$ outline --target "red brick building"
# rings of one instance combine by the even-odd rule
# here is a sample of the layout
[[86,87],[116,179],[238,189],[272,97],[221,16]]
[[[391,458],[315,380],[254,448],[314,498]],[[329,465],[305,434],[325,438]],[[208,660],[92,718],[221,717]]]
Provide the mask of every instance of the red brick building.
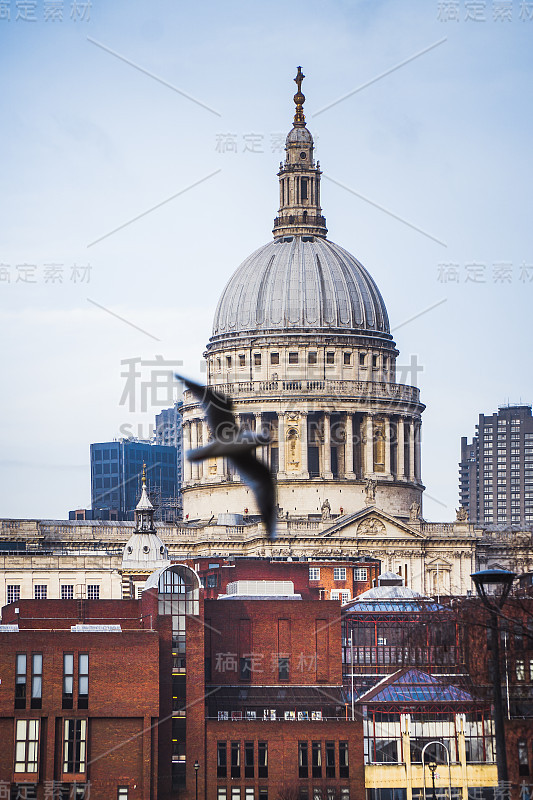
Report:
[[[533,797],[533,599],[527,591],[507,599],[499,620],[500,648],[500,668],[504,706],[504,720],[509,780],[512,786],[512,799],[527,800],[528,796]],[[457,603],[456,613],[464,628],[467,672],[480,695],[492,700],[490,659],[492,648],[492,633],[488,615],[478,599],[463,599]],[[529,794],[525,793],[524,784]]]
[[199,575],[206,599],[216,599],[218,595],[226,593],[228,584],[242,580],[293,581],[294,591],[302,596],[302,599],[332,599],[347,602],[375,585],[380,571],[380,561],[368,559],[340,559],[294,561],[265,558],[219,558],[211,556],[188,562]]
[[186,565],[163,566],[150,577],[139,600],[97,601],[21,601],[4,607],[0,635],[0,791],[13,798],[89,797],[93,800],[232,800],[273,800],[294,789],[301,800],[363,800],[364,774],[361,719],[349,720],[342,684],[340,603],[291,597],[262,599],[256,595],[204,601],[198,575]]

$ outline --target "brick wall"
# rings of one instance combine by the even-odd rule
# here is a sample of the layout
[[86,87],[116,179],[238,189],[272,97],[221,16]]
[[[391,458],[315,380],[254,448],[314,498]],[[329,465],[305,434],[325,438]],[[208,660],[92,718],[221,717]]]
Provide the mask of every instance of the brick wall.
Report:
[[231,600],[222,601],[206,600],[205,605],[205,615],[210,621],[210,635],[211,683],[230,684],[240,683],[240,659],[250,654],[254,661],[249,672],[249,680],[242,683],[261,685],[281,684],[278,674],[278,654],[288,655],[290,660],[289,677],[287,683],[301,685],[314,685],[321,682],[332,684],[342,684],[340,607],[338,602],[322,601]]

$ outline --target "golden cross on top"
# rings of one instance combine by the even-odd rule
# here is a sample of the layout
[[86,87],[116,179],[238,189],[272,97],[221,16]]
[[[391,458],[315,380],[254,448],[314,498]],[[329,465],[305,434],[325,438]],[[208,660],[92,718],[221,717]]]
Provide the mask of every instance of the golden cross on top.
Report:
[[143,461],[142,483],[145,488],[146,484],[146,465]]
[[298,70],[297,75],[294,80],[296,83],[298,87],[298,92],[301,92],[301,84],[305,76],[302,72],[301,67],[302,66],[298,66]]

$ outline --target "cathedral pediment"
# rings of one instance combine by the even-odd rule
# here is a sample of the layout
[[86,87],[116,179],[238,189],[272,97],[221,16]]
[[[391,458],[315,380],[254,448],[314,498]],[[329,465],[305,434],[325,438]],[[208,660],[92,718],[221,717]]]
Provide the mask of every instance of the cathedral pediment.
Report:
[[386,539],[404,539],[409,540],[427,538],[417,530],[396,518],[374,507],[370,507],[346,516],[332,525],[321,534],[321,538],[333,537],[352,538],[359,540]]

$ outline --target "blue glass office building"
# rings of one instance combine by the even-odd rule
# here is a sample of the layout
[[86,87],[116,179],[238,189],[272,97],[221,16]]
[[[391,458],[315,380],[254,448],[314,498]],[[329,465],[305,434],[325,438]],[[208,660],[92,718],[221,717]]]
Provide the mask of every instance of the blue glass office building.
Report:
[[176,518],[179,494],[177,449],[173,446],[153,445],[148,442],[123,439],[118,441],[90,444],[91,468],[91,502],[93,517],[103,519],[133,520],[135,508],[141,493],[141,481],[143,462],[146,466],[148,492],[156,510],[156,518],[170,521]]

